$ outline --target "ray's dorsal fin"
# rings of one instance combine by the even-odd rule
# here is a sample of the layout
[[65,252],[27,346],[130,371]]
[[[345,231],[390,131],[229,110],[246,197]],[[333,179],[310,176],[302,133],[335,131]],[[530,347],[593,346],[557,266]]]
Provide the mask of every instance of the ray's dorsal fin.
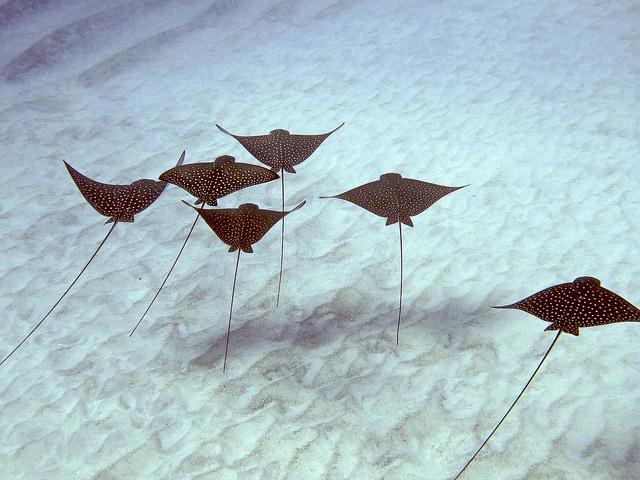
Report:
[[550,323],[546,331],[557,331],[556,336],[535,370],[507,411],[492,431],[456,476],[454,479],[458,479],[492,437],[519,400],[541,367],[562,332],[579,336],[579,328],[583,328],[612,323],[631,321],[635,322],[640,321],[640,310],[623,298],[611,291],[601,286],[601,282],[595,277],[578,277],[572,282],[558,284],[540,291],[524,299],[509,305],[493,307],[499,309],[519,309]]
[[393,172],[380,175],[379,179],[359,186],[335,196],[322,196],[323,199],[336,198],[350,202],[378,216],[385,218],[387,226],[398,223],[399,227],[400,255],[400,294],[396,335],[396,343],[399,344],[399,332],[402,308],[403,274],[403,257],[402,224],[413,227],[411,216],[421,213],[432,205],[438,200],[448,194],[463,187],[449,187],[411,179],[403,178],[401,174]]

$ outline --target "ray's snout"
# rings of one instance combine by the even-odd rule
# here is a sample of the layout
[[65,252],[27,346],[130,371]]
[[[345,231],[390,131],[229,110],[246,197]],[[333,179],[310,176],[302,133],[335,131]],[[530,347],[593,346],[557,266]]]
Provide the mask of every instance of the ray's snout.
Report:
[[402,179],[402,175],[398,173],[392,172],[391,173],[387,173],[380,175],[379,179],[382,181],[385,181],[391,184],[395,185],[400,183]]

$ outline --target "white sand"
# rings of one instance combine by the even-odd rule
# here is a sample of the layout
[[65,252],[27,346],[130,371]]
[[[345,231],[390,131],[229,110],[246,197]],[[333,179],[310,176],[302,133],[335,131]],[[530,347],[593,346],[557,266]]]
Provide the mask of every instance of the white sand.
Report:
[[[240,263],[228,370],[221,372],[234,258],[202,222],[162,295],[132,340],[126,337],[164,276],[194,216],[179,200],[191,198],[173,185],[132,224],[120,224],[80,282],[37,332],[0,370],[0,477],[4,479],[448,479],[458,471],[507,408],[553,339],[544,322],[522,312],[492,310],[488,306],[513,302],[551,285],[589,274],[638,306],[640,203],[639,131],[640,9],[634,1],[403,2],[336,0],[192,1],[32,2],[9,0],[0,5],[0,138],[2,142],[1,196],[0,352],[8,352],[51,306],[87,260],[108,228],[74,187],[61,160],[93,178],[114,184],[159,176],[187,149],[187,162],[205,161],[226,153],[256,164],[240,145],[214,128],[214,122],[240,134],[261,134],[278,127],[299,133],[320,133],[346,122],[287,182],[287,206],[306,199],[308,205],[288,218],[283,299],[275,310],[280,228],[274,228]],[[563,335],[528,393],[464,476],[469,479],[640,479],[640,325],[617,324],[582,330],[579,338]],[[405,229],[405,296],[399,348],[395,344],[399,257],[397,229],[350,203],[316,198],[341,192],[391,171],[439,184],[472,186],[445,197]],[[278,209],[280,184],[273,182],[220,199],[225,208],[248,201]]]

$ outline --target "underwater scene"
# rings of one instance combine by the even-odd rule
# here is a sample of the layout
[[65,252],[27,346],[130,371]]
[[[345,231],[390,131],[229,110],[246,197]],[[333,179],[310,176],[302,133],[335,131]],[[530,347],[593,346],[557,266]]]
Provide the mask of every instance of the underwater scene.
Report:
[[631,480],[640,479],[640,127],[640,5],[637,1],[255,0],[5,0],[0,3],[0,233],[0,479],[395,480]]

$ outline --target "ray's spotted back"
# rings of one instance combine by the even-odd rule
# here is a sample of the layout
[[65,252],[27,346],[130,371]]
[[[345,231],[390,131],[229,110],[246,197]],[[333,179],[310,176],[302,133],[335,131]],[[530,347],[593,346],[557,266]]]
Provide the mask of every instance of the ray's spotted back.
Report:
[[565,283],[549,287],[513,304],[496,307],[502,309],[518,309],[531,314],[551,324],[544,330],[560,330],[578,336],[579,328],[583,328],[621,322],[633,322],[640,321],[640,310],[619,295],[601,286],[601,282],[596,277],[577,277],[573,282]]

